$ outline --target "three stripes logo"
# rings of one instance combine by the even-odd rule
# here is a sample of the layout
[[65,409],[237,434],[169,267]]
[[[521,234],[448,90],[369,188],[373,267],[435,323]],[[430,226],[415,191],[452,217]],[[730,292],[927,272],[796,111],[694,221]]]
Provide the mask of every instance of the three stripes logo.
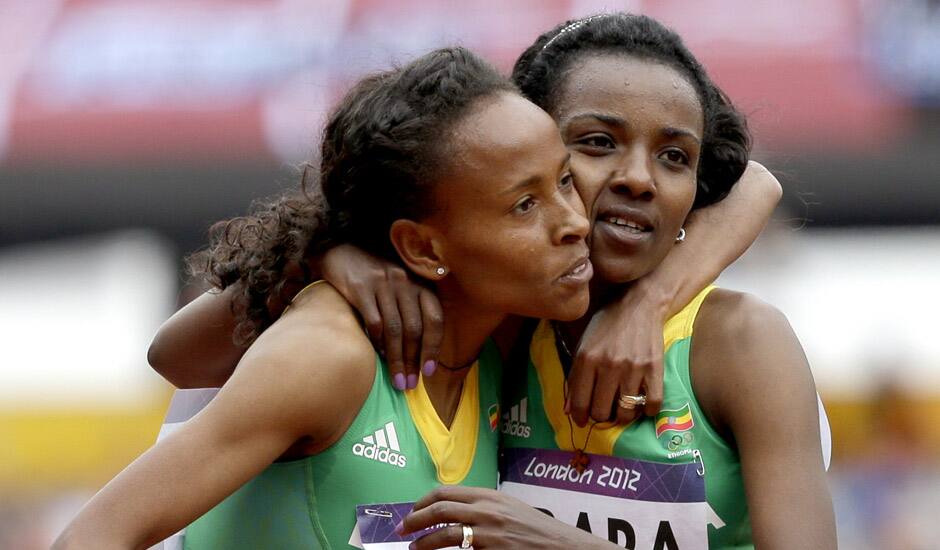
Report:
[[393,423],[389,422],[372,434],[363,438],[362,442],[355,443],[352,448],[353,454],[369,459],[400,467],[405,469],[407,460],[401,453],[398,437]]
[[523,398],[518,404],[511,407],[510,410],[503,415],[503,420],[502,433],[508,435],[524,438],[529,438],[531,434],[531,427],[527,425],[527,398]]

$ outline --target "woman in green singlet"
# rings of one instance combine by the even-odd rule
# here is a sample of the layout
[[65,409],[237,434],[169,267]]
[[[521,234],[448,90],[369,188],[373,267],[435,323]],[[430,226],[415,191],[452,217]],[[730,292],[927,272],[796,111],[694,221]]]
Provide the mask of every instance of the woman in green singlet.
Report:
[[[569,398],[565,401],[563,377],[553,377],[553,423],[537,410],[546,406],[539,396],[543,388],[533,384],[533,396],[517,395],[505,402],[503,431],[509,444],[520,434],[529,434],[518,448],[539,440],[544,447],[630,455],[644,449],[636,457],[651,461],[673,454],[687,461],[713,462],[694,455],[688,435],[695,435],[684,429],[685,401],[673,410],[673,390],[690,392],[690,381],[683,386],[674,382],[681,374],[673,361],[680,340],[687,346],[700,299],[695,300],[701,289],[751,241],[764,222],[777,183],[762,169],[749,170],[723,203],[708,204],[726,193],[745,166],[747,148],[743,124],[676,37],[650,19],[619,15],[572,23],[544,35],[520,60],[514,75],[525,91],[558,119],[557,103],[565,93],[563,84],[576,80],[578,91],[605,95],[629,85],[629,81],[643,74],[636,66],[614,66],[610,74],[623,77],[622,82],[601,81],[602,72],[571,79],[569,72],[580,61],[608,54],[639,57],[673,68],[671,87],[692,83],[702,102],[698,116],[704,119],[694,162],[677,146],[659,150],[642,150],[661,167],[652,181],[665,184],[675,180],[664,180],[663,165],[687,176],[697,173],[699,190],[694,209],[686,218],[687,237],[685,242],[626,278],[617,273],[612,284],[598,284],[592,321],[577,347],[573,337],[560,353],[577,355],[568,377]],[[163,330],[151,350],[152,364],[171,379],[188,386],[205,385],[227,375],[240,351],[225,343],[232,331],[195,330],[204,320],[225,317],[225,301],[209,296],[178,314]],[[418,317],[430,333],[432,326],[415,311],[425,311],[427,297],[420,288],[412,292],[421,298],[420,307],[408,301],[407,292],[392,293],[391,304],[404,308],[400,314],[388,305],[387,275],[394,280],[396,271],[357,257],[355,267],[351,267],[349,247],[341,247],[339,267],[323,268],[327,276],[345,266],[352,274],[330,278],[362,311],[363,316],[372,327],[377,310],[393,321],[384,332],[386,339],[401,328],[401,321]],[[624,177],[617,173],[629,168],[625,154],[648,136],[632,135],[621,127],[618,135],[600,131],[587,138],[566,133],[565,140],[574,157],[575,180],[583,197],[591,204],[610,178]],[[636,396],[643,390],[647,395],[646,412],[656,415],[662,396],[654,396],[666,375],[667,408],[655,420],[652,434],[660,433],[631,447],[623,429],[586,428],[578,432],[573,426],[610,418],[612,402],[618,402],[621,395]],[[739,476],[730,480],[733,512],[720,535],[712,522],[709,533],[717,548],[727,539],[746,545],[751,538]],[[534,547],[554,541],[563,547],[572,545],[569,530],[567,536],[540,521],[545,518],[525,516],[527,525],[544,527],[549,537],[528,540]],[[542,356],[558,355],[553,350],[567,340],[555,340],[551,325],[543,325],[535,338]],[[622,122],[647,109],[645,102],[636,99],[606,108]],[[734,470],[735,452],[719,434],[708,433],[698,438],[712,442]],[[663,350],[663,320],[673,314],[667,326],[667,369],[649,368],[657,362],[646,359]],[[593,532],[629,539],[630,526],[610,521]],[[195,350],[212,350],[209,359],[197,368],[185,359]],[[634,249],[606,250],[608,257],[635,263]],[[617,417],[622,423],[632,419],[637,410],[618,406]],[[575,94],[569,101],[588,110],[592,105],[591,99]],[[528,382],[538,376],[523,376],[524,385],[510,384],[511,392],[529,391]],[[637,220],[611,220],[601,222],[630,228]],[[418,358],[417,346],[406,341],[406,357]],[[363,283],[363,273],[377,273],[378,283]],[[442,545],[454,544],[445,531],[437,536]],[[652,106],[662,101],[656,92],[645,98]],[[482,545],[499,546],[496,540],[484,537],[477,542]],[[602,23],[605,31],[599,42],[592,33]],[[671,126],[654,129],[677,139]],[[627,433],[636,433],[649,419],[634,424]],[[221,366],[216,373],[203,368],[206,362]],[[661,543],[669,547],[669,529],[663,531]],[[687,399],[692,418],[699,403]],[[624,192],[628,186],[624,185],[610,192],[614,197]],[[602,444],[619,441],[621,446],[604,448]],[[376,287],[375,297],[360,288]],[[583,323],[572,330],[577,334],[585,330]],[[629,359],[625,365],[617,360],[618,354]],[[572,521],[590,529],[590,516],[585,523]],[[568,411],[573,421],[569,424],[563,414]],[[625,297],[612,300],[628,288]],[[215,309],[223,315],[205,315]],[[696,430],[708,426],[699,420]],[[406,386],[404,375],[397,385]],[[214,307],[202,307],[214,299]],[[434,544],[434,538],[419,544]],[[203,323],[226,327],[225,323]],[[222,341],[220,346],[203,345]],[[407,386],[414,386],[409,375]],[[637,231],[633,228],[614,231]]]
[[[492,418],[499,402],[499,356],[485,340],[508,314],[571,320],[585,313],[591,269],[585,238],[589,228],[568,169],[569,156],[549,115],[525,99],[495,70],[463,48],[434,51],[401,68],[368,77],[355,86],[332,115],[323,135],[319,180],[324,200],[297,191],[261,207],[256,213],[215,226],[211,247],[200,257],[209,280],[220,290],[238,283],[238,334],[253,343],[229,381],[203,411],[124,470],[86,505],[57,541],[56,548],[143,548],[163,539],[188,525],[185,548],[340,548],[356,538],[357,506],[412,501],[441,483],[496,487],[497,426]],[[353,310],[330,285],[313,285],[294,296],[289,267],[341,241],[401,264],[436,290],[444,315],[440,361],[449,367],[407,394],[396,391]],[[272,300],[289,293],[292,305],[273,323],[269,311]]]
[[[785,317],[773,307],[744,294],[707,286],[665,323],[664,399],[661,412],[626,424],[571,422],[566,374],[592,313],[660,265],[671,249],[685,247],[689,212],[722,198],[747,163],[748,139],[743,121],[674,32],[648,18],[614,13],[568,22],[539,37],[517,62],[513,76],[523,93],[555,117],[572,157],[572,169],[593,224],[590,240],[595,271],[589,316],[567,324],[543,321],[526,340],[527,363],[514,383],[504,384],[504,448],[501,491],[454,488],[438,489],[420,501],[404,522],[405,533],[442,521],[471,526],[477,548],[574,548],[566,522],[600,536],[589,548],[836,548],[833,512],[824,470],[813,379],[799,343]],[[598,379],[593,391],[616,395],[619,416],[643,405],[644,395],[629,379]],[[460,541],[461,528],[451,527],[417,540],[416,549],[447,547]],[[541,509],[544,513],[522,506],[519,500]]]

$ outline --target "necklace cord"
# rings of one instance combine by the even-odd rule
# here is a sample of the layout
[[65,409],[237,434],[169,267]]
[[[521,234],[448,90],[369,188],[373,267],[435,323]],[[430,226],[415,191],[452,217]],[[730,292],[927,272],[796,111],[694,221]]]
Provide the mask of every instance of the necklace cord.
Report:
[[[594,428],[599,424],[605,424],[608,422],[599,422],[592,419],[583,446],[579,448],[575,443],[574,438],[574,425],[569,412],[566,416],[569,426],[569,431],[571,447],[577,455],[585,455],[588,444],[593,433]],[[553,322],[551,322],[556,342],[560,344],[561,349],[567,356],[569,363],[573,362],[573,357],[567,345],[557,324]],[[568,380],[566,376],[564,383],[564,396],[566,403],[569,396]],[[558,346],[556,346],[556,351],[559,351]]]

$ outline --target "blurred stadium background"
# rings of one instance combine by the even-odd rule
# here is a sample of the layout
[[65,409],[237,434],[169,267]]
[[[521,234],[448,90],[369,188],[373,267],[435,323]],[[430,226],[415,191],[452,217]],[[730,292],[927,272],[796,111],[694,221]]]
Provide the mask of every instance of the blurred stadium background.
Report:
[[146,348],[156,327],[193,294],[184,290],[180,258],[202,244],[211,221],[243,212],[250,201],[294,184],[294,167],[314,152],[321,120],[344,88],[364,72],[450,42],[474,48],[505,69],[538,34],[565,19],[602,11],[623,10],[649,14],[676,28],[719,83],[751,118],[757,156],[779,176],[786,190],[782,206],[760,242],[721,280],[725,285],[755,292],[786,311],[804,344],[833,425],[834,454],[831,478],[842,548],[935,549],[940,532],[940,341],[936,316],[940,308],[940,4],[937,0],[638,0],[617,2],[586,0],[441,1],[427,0],[0,0],[0,483],[0,549],[44,548],[87,497],[154,441],[171,389],[146,366]]

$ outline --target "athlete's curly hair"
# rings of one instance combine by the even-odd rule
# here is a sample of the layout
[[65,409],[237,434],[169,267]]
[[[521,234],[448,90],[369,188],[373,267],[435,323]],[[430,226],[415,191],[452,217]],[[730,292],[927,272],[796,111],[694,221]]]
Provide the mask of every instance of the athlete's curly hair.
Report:
[[247,346],[275,319],[269,304],[289,302],[288,291],[309,280],[305,260],[339,243],[349,243],[393,261],[400,260],[388,237],[391,224],[399,218],[418,219],[431,210],[429,191],[447,171],[450,128],[478,101],[501,92],[518,93],[515,87],[486,62],[462,47],[435,50],[402,67],[366,77],[353,87],[333,112],[323,132],[320,167],[316,182],[319,189],[308,189],[311,170],[305,167],[300,188],[273,200],[256,205],[250,215],[216,223],[210,230],[210,247],[189,257],[190,272],[207,280],[214,287],[221,290],[237,283],[239,287],[233,303],[237,321],[234,341]]
[[650,17],[623,13],[610,13],[566,22],[541,35],[523,53],[515,63],[512,78],[526,97],[550,113],[555,109],[566,80],[576,62],[590,55],[627,55],[666,64],[685,76],[696,91],[704,112],[704,133],[698,172],[698,187],[693,209],[702,207],[722,200],[744,172],[749,158],[751,140],[744,115],[738,112],[727,97],[709,78],[704,68],[684,45],[679,35]]

